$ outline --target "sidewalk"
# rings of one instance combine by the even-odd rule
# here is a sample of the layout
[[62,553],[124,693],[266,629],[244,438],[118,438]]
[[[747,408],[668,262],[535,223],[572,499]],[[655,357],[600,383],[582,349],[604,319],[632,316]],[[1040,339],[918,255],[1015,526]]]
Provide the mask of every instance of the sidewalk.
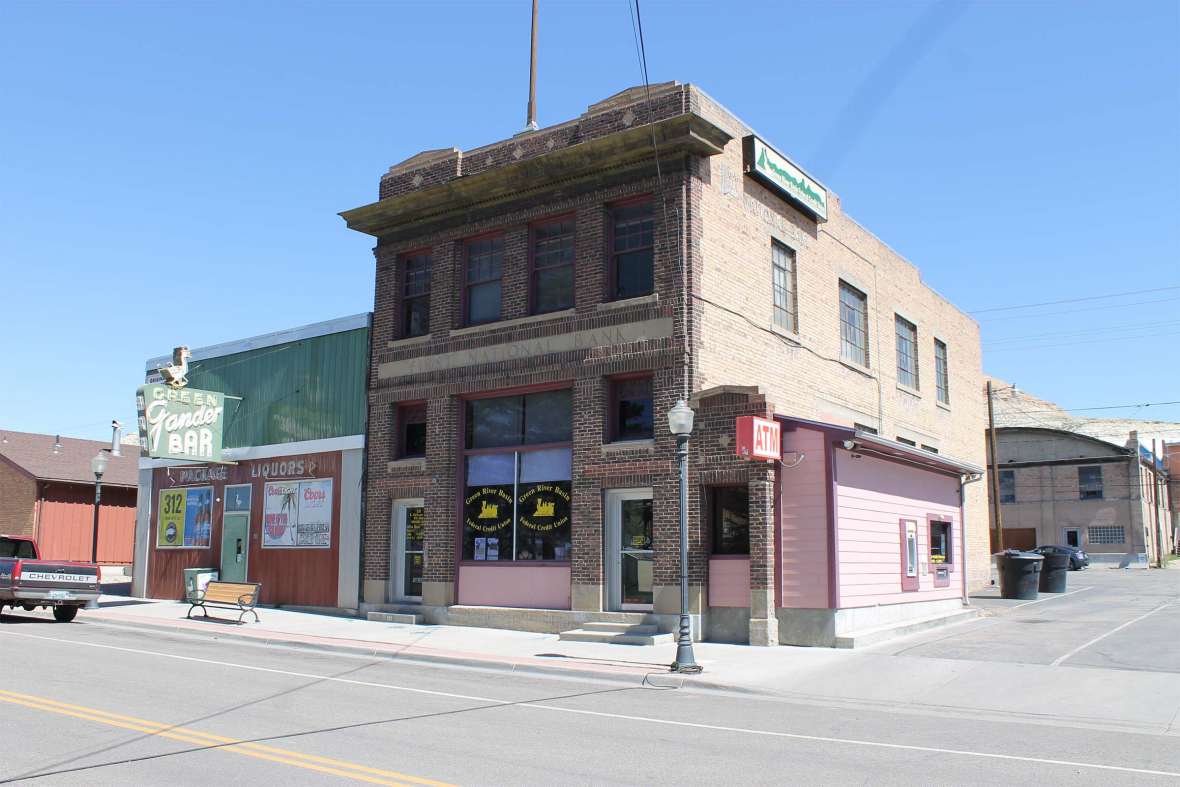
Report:
[[[731,691],[790,699],[795,702],[1047,724],[1061,723],[1136,732],[1175,733],[1170,727],[1180,713],[1180,681],[1161,681],[1158,673],[963,659],[930,658],[906,655],[907,638],[859,650],[787,647],[767,648],[695,642],[694,651],[705,672],[696,676],[678,676],[667,671],[675,655],[675,644],[646,647],[559,641],[556,635],[469,627],[396,624],[275,609],[259,609],[260,624],[185,619],[188,604],[102,596],[99,609],[84,611],[77,621],[215,637],[233,637],[264,644],[327,650],[402,660],[452,664],[505,670]],[[944,628],[937,636],[948,637],[989,625],[988,617]],[[1007,602],[979,600],[992,617],[1008,615]]]

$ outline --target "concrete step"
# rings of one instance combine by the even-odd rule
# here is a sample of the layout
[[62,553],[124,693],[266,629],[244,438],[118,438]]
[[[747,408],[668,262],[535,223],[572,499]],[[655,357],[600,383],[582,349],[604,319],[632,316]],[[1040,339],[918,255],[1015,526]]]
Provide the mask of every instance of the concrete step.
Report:
[[368,612],[367,617],[368,621],[416,625],[423,623],[423,616],[419,614],[391,612]]
[[591,631],[619,633],[638,635],[650,635],[658,633],[658,627],[654,624],[635,624],[612,622],[603,622],[591,621],[582,624],[581,629]]
[[668,644],[674,642],[674,636],[670,633],[633,634],[621,632],[576,629],[559,633],[559,640],[575,642],[597,642],[601,643],[643,646],[650,646],[660,644]]
[[898,637],[966,621],[980,616],[980,610],[972,608],[941,615],[904,621],[885,626],[846,633],[835,638],[834,648],[850,648],[863,647]]

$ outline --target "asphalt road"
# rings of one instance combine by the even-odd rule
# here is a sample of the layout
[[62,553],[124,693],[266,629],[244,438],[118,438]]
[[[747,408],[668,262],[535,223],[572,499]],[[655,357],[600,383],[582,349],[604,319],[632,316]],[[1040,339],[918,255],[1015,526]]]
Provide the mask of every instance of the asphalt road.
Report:
[[976,600],[975,604],[985,610],[985,617],[971,625],[883,646],[883,650],[899,655],[1060,666],[1180,673],[1180,571],[1119,570],[1100,565],[1069,574],[1066,594],[1041,594],[1036,602]]
[[[386,784],[712,784],[742,782],[765,784],[1180,784],[1180,747],[1174,734],[1117,733],[1062,721],[1060,725],[977,719],[955,714],[909,712],[682,689],[666,674],[654,675],[647,686],[427,665],[263,646],[236,641],[83,623],[61,625],[32,615],[8,616],[0,628],[0,784],[239,784],[359,782]],[[935,637],[906,647],[980,647],[989,629],[1003,642],[1003,626],[980,626],[966,646]],[[1069,632],[1053,659],[1122,623],[1104,620],[1092,630]],[[1154,622],[1150,616],[1096,643],[1117,651],[1120,635],[1131,632],[1131,650],[1139,650],[1133,628]],[[1143,653],[1110,654],[1081,650],[1075,659],[1144,660]],[[1136,611],[1154,607],[1146,593],[1132,594]],[[1167,628],[1164,644],[1177,651],[1176,631]],[[1054,604],[1077,602],[1094,589]],[[1035,605],[1013,613],[1027,617]]]

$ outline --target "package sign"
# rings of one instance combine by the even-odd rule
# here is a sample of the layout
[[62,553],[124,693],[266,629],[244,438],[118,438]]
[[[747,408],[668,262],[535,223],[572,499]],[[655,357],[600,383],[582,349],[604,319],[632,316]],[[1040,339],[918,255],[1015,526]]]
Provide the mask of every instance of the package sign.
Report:
[[213,497],[212,487],[178,488],[161,490],[157,515],[157,548],[208,548],[211,544]]
[[570,482],[566,481],[534,483],[523,487],[523,491],[518,500],[518,513],[520,525],[536,532],[548,532],[565,526],[570,522],[571,504]]
[[735,455],[746,459],[781,460],[781,426],[777,421],[753,416],[743,416],[736,419]]
[[780,154],[756,136],[751,135],[743,139],[744,168],[747,173],[788,199],[818,220],[828,219],[826,189],[807,175],[792,162]]
[[269,482],[264,487],[262,542],[263,548],[330,548],[333,499],[333,482],[330,478],[313,480]]
[[224,421],[224,397],[223,393],[185,388],[176,389],[166,385],[149,384],[140,387],[137,392],[138,424],[143,455],[152,458],[175,459],[209,462],[221,462],[222,436]]

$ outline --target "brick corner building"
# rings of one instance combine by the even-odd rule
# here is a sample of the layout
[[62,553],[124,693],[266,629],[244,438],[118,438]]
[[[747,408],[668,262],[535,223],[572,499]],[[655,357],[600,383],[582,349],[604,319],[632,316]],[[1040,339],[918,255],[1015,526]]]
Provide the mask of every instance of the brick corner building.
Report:
[[[349,227],[377,238],[362,591],[369,608],[418,609],[433,621],[563,632],[587,624],[643,624],[671,631],[678,608],[678,491],[674,449],[665,414],[681,398],[694,407],[696,423],[690,442],[690,591],[696,636],[737,642],[833,645],[855,630],[955,611],[971,586],[988,580],[987,517],[982,483],[984,420],[978,325],[922,283],[918,270],[845,215],[836,197],[696,86],[668,83],[628,89],[590,107],[579,118],[469,151],[445,148],[414,155],[382,177],[378,202],[342,213]],[[749,414],[777,420],[782,428],[783,462],[752,462],[735,456],[735,418]]]

